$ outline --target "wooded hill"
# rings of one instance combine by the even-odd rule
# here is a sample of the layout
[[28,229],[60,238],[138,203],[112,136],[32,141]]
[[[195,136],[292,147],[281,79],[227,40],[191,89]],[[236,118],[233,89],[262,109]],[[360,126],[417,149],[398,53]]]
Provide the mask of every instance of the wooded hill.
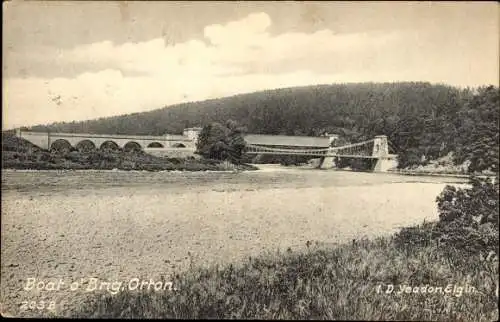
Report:
[[225,123],[229,118],[245,126],[249,133],[300,135],[319,135],[325,132],[338,134],[348,142],[358,142],[384,133],[398,150],[401,166],[420,164],[445,155],[452,151],[457,155],[457,162],[463,161],[471,152],[481,150],[481,155],[488,159],[476,161],[478,168],[491,167],[498,155],[499,89],[493,86],[476,89],[461,89],[446,85],[421,82],[402,82],[398,83],[364,83],[311,86],[270,90],[210,100],[180,104],[146,112],[79,122],[57,123],[46,126],[33,126],[32,130],[95,133],[153,135],[182,133],[185,127],[203,126],[213,122]]

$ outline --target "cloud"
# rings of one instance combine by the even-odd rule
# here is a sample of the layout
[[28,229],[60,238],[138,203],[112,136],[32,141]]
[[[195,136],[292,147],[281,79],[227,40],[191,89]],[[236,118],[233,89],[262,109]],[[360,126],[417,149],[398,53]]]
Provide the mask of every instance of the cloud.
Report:
[[224,25],[219,24],[206,26],[204,30],[204,36],[208,40],[208,44],[200,40],[193,40],[168,46],[162,38],[153,39],[146,42],[115,45],[111,41],[106,41],[78,47],[63,55],[62,58],[78,63],[87,62],[104,63],[126,71],[132,71],[146,73],[152,75],[162,75],[172,73],[188,75],[192,76],[226,74],[231,71],[237,73],[247,69],[248,65],[270,66],[286,59],[288,61],[314,55],[331,55],[348,52],[358,52],[365,49],[373,50],[399,38],[397,33],[378,34],[359,33],[338,35],[327,29],[310,34],[304,33],[286,33],[274,36],[270,35],[267,31],[271,24],[271,18],[266,13],[256,13],[239,20],[230,22]]
[[[446,69],[432,77],[429,69],[422,68],[410,70],[407,63],[408,54],[400,48],[410,51],[413,44],[405,41],[405,35],[397,32],[387,33],[362,33],[338,34],[326,29],[307,34],[298,32],[273,35],[268,32],[272,22],[267,13],[255,13],[241,19],[224,24],[209,25],[204,28],[204,39],[193,39],[182,43],[168,44],[162,38],[136,43],[115,44],[110,41],[93,43],[66,50],[44,49],[44,57],[40,58],[31,52],[27,57],[33,57],[32,64],[48,62],[53,66],[63,65],[72,66],[88,66],[87,71],[73,77],[68,76],[56,78],[44,77],[10,78],[5,81],[4,86],[6,101],[4,112],[4,126],[9,127],[63,121],[81,120],[149,110],[177,103],[221,97],[235,94],[275,88],[341,82],[416,80],[446,81]],[[399,53],[400,57],[391,57],[392,52]],[[417,62],[425,65],[425,58]],[[419,58],[413,53],[414,60]]]
[[209,39],[212,44],[217,46],[222,45],[238,46],[239,45],[246,45],[259,42],[264,37],[268,37],[266,31],[271,24],[271,18],[265,13],[254,13],[240,20],[231,22],[225,25],[221,25],[217,24],[204,27],[204,36]]

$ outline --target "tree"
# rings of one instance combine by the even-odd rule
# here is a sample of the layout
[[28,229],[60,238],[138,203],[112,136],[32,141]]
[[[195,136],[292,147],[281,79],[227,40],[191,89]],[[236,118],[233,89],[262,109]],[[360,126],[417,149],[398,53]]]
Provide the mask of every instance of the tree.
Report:
[[240,163],[246,144],[243,135],[246,130],[245,128],[239,126],[237,122],[230,120],[226,123],[226,127],[230,130],[227,137],[227,145],[228,149],[227,152],[231,161],[235,163]]
[[227,121],[225,126],[216,122],[210,124],[204,127],[200,133],[197,144],[197,153],[206,158],[221,160],[227,160],[233,163],[240,163],[241,161],[243,152],[246,145],[243,136],[245,128],[239,126],[237,122],[231,120]]
[[499,154],[499,146],[500,142],[499,137],[500,107],[499,109],[500,100],[499,89],[492,86],[479,89],[477,94],[464,106],[459,115],[462,120],[462,124],[459,129],[459,136],[457,140],[457,148],[460,161],[466,159],[470,160],[471,164],[469,168],[470,172],[490,170],[498,174]]
[[439,234],[441,244],[448,244],[455,248],[468,249],[475,253],[482,251],[494,251],[498,256],[499,248],[499,192],[498,175],[494,183],[489,179],[482,179],[475,177],[470,177],[471,188],[459,188],[452,186],[447,186],[436,199],[438,207],[440,221],[437,223],[436,230]]

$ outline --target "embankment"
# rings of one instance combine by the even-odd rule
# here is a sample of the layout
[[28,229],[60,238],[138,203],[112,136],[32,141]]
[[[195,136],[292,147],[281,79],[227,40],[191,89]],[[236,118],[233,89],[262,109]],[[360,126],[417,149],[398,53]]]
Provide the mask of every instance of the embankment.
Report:
[[194,156],[182,157],[156,156],[142,151],[125,151],[121,149],[104,151],[67,151],[51,152],[41,149],[22,139],[12,136],[2,136],[2,169],[35,170],[83,170],[87,169],[100,170],[110,170],[114,169],[123,170],[135,170],[158,171],[172,170],[185,171],[205,171],[209,170],[213,171],[236,170],[255,170],[256,168],[252,166],[244,164],[236,165],[215,160],[208,160],[192,157]]

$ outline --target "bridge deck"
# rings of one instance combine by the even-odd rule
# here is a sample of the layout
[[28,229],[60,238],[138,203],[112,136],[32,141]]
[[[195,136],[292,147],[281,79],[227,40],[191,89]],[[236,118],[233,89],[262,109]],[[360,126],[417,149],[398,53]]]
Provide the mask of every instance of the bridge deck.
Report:
[[297,136],[274,135],[252,134],[248,134],[244,136],[244,140],[250,145],[275,146],[288,146],[305,147],[309,147],[324,148],[329,147],[330,141],[328,137],[319,137]]
[[256,151],[247,151],[244,153],[248,154],[252,154],[273,155],[296,155],[300,156],[323,157],[338,157],[357,158],[376,159],[380,158],[378,156],[366,155],[343,154],[329,153],[322,154],[318,153],[312,153],[296,152],[292,151],[288,152],[284,152]]
[[91,138],[118,139],[141,140],[145,140],[170,141],[168,140],[177,141],[190,141],[192,140],[182,135],[176,135],[154,136],[150,136],[128,135],[106,134],[93,134],[73,133],[53,132],[39,132],[23,131],[22,134],[33,135],[39,134],[43,135],[47,135],[47,133],[53,138],[62,137],[72,137]]

